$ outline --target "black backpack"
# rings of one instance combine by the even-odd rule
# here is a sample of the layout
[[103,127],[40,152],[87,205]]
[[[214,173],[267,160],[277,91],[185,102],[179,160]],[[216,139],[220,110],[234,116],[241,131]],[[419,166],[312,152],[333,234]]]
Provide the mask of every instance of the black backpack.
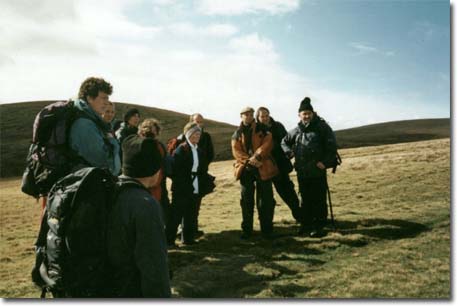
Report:
[[340,155],[336,149],[336,154],[332,161],[325,164],[326,168],[328,169],[332,168],[332,173],[335,173],[338,166],[340,166],[342,162]]
[[105,169],[87,167],[79,170],[59,180],[53,187],[49,193],[48,200],[36,244],[36,256],[35,265],[32,271],[32,281],[42,289],[41,297],[45,297],[46,292],[51,292],[54,297],[73,297],[78,298],[85,297],[92,298],[113,296],[110,284],[110,268],[108,262],[108,257],[106,239],[109,213],[120,191],[125,187],[144,188],[141,184],[133,180],[119,181]]
[[62,101],[53,103],[45,107],[36,115],[33,127],[33,136],[26,161],[27,165],[23,175],[21,188],[22,192],[37,198],[42,195],[46,195],[57,180],[70,173],[73,168],[79,164],[88,164],[71,149],[68,144],[68,138],[71,125],[78,118],[83,116],[82,112],[75,108],[72,100],[67,101]]
[[[332,173],[336,173],[337,167],[341,165],[342,164],[342,160],[340,155],[336,147],[335,157],[334,155],[333,159],[326,163],[325,164],[326,169],[332,169]],[[321,138],[322,136],[320,135],[325,134],[321,131],[326,128],[323,126],[329,126],[323,118],[319,117],[319,133]],[[335,132],[331,130],[335,141],[337,146],[336,136],[335,138]]]

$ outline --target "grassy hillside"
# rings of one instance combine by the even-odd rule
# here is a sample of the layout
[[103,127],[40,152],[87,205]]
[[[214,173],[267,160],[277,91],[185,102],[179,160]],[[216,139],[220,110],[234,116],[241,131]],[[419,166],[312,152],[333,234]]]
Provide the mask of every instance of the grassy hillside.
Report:
[[[44,107],[53,101],[38,101],[0,105],[0,177],[20,176],[25,166],[25,160],[32,135],[32,127],[35,115]],[[450,119],[425,119],[421,120],[415,120],[384,123],[337,131],[336,135],[340,147],[349,148],[417,141],[450,137]],[[130,104],[116,103],[116,119],[121,119],[126,110],[131,107],[136,107],[140,110],[142,118],[153,117],[161,120],[163,131],[160,138],[164,143],[170,138],[179,134],[186,123],[189,119],[188,115],[162,109]],[[236,127],[229,124],[208,120],[207,125],[207,131],[211,133],[215,147],[216,159],[221,160],[232,159],[230,144],[230,138]]]
[[[54,101],[38,101],[36,102],[29,102],[0,105],[0,177],[21,176],[25,166],[25,159],[27,155],[29,145],[32,138],[32,128],[34,119],[37,113],[45,106]],[[143,119],[153,117],[160,120],[163,130],[160,138],[165,144],[168,139],[181,133],[184,126],[189,121],[189,116],[185,114],[164,110],[162,109],[122,103],[116,103],[116,118],[121,119],[128,108],[134,107],[138,108]],[[228,124],[210,120],[207,120],[206,129],[212,135],[212,139],[214,143],[217,160],[226,160],[231,158],[230,144],[229,140],[236,127]]]
[[450,118],[442,119],[426,119],[399,121],[382,123],[364,126],[348,129],[336,131],[336,135],[338,142],[340,148],[350,148],[388,144],[392,144],[444,138],[450,138]]
[[[255,235],[250,241],[239,240],[241,216],[239,201],[240,185],[233,179],[231,161],[212,163],[210,172],[217,176],[217,190],[203,200],[199,223],[205,234],[195,246],[180,246],[169,251],[169,260],[175,276],[171,281],[174,297],[201,298],[423,298],[451,299],[450,248],[450,139],[443,139],[411,143],[342,150],[343,164],[336,174],[328,175],[337,227],[333,232],[331,227],[326,237],[315,239],[295,235],[298,228],[287,207],[278,196],[274,222],[276,237],[273,241],[263,240],[259,234],[259,222],[255,220]],[[30,272],[34,259],[33,244],[37,233],[40,213],[39,204],[19,192],[19,179],[0,179],[0,219],[1,229],[0,254],[0,297],[39,297],[39,292],[30,282]]]

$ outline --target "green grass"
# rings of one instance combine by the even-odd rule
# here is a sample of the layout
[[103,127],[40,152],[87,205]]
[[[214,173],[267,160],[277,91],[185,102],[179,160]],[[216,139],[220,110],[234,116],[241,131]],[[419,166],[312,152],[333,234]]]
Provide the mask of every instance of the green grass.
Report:
[[[343,164],[335,174],[328,175],[337,227],[335,231],[328,227],[328,235],[319,240],[295,235],[297,227],[287,207],[278,196],[274,222],[276,237],[273,241],[264,240],[259,233],[259,222],[255,221],[255,235],[250,241],[239,240],[241,216],[239,201],[240,184],[233,180],[231,160],[213,163],[209,172],[217,176],[217,190],[203,200],[200,217],[200,227],[206,232],[197,245],[170,250],[169,259],[174,275],[172,282],[174,296],[189,298],[407,298],[450,299],[450,139],[428,141],[342,150]],[[39,297],[39,292],[32,284],[29,277],[34,258],[32,248],[38,226],[39,212],[38,204],[20,193],[17,179],[2,179],[1,184],[1,254],[0,295],[4,297]]]

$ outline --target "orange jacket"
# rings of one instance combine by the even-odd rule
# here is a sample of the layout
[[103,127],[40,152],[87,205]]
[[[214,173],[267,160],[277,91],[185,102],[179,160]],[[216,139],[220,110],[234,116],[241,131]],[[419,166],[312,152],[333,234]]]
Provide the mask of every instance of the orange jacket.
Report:
[[[262,164],[259,168],[259,173],[262,180],[269,180],[278,174],[278,169],[276,164],[271,156],[271,152],[273,147],[272,134],[265,130],[261,129],[261,127],[254,122],[251,124],[252,132],[252,149],[253,153]],[[246,150],[246,140],[242,130],[242,124],[234,134],[231,143],[232,149],[232,153],[235,159],[234,168],[234,172],[236,180],[240,179],[242,172],[251,156],[249,154]]]
[[[159,202],[161,201],[162,195],[162,185],[161,183],[164,178],[165,180],[164,173],[164,167],[162,166],[159,170],[159,175],[158,179],[157,184],[149,188],[148,189],[152,197]],[[164,149],[161,144],[157,140],[157,147],[161,155],[162,159],[164,159],[166,153]]]

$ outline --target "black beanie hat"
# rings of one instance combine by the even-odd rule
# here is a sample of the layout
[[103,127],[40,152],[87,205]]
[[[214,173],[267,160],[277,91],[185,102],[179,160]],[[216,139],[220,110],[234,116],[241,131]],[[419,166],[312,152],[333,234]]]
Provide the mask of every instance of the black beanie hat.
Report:
[[300,106],[298,111],[299,113],[303,111],[308,110],[313,112],[313,108],[311,104],[311,101],[309,97],[305,97],[301,102]]
[[136,114],[140,115],[140,114],[137,108],[133,108],[129,109],[125,114],[124,117],[124,121],[127,122],[128,122],[130,118]]
[[160,169],[162,158],[156,144],[155,140],[150,138],[146,138],[136,135],[130,135],[122,142],[123,160],[123,174],[135,178],[140,178],[152,176]]

